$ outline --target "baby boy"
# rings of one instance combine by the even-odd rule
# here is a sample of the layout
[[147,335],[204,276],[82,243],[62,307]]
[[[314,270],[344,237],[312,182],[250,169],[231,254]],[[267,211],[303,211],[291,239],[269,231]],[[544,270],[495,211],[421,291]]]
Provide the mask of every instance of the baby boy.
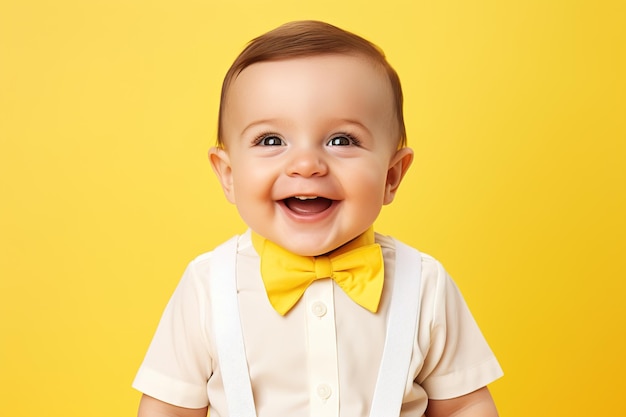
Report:
[[402,109],[402,93],[398,76],[377,47],[360,37],[323,22],[303,21],[286,24],[253,40],[236,59],[226,76],[222,87],[217,146],[210,150],[210,161],[228,200],[235,205],[250,230],[191,262],[168,305],[133,385],[143,393],[138,416],[206,416],[209,410],[212,417],[269,416],[355,417],[360,416],[497,417],[497,412],[486,385],[502,375],[499,364],[482,336],[455,284],[436,260],[392,238],[374,233],[372,226],[383,206],[392,202],[414,155],[407,145]]

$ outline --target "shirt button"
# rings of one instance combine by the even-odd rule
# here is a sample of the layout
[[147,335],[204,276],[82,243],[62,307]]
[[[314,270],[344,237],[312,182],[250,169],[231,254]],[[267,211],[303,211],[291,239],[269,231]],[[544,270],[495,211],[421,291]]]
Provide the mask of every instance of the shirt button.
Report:
[[317,394],[321,399],[326,400],[331,396],[332,391],[330,387],[326,384],[319,384],[317,388]]
[[323,317],[327,312],[327,308],[326,306],[323,302],[317,301],[311,305],[311,312],[317,317]]

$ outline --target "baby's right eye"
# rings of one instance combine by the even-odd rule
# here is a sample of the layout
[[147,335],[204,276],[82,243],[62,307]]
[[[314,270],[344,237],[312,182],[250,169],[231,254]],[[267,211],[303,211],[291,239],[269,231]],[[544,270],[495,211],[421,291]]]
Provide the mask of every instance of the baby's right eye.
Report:
[[262,146],[280,146],[284,145],[284,141],[279,137],[275,135],[263,135],[260,137],[255,141],[255,145]]

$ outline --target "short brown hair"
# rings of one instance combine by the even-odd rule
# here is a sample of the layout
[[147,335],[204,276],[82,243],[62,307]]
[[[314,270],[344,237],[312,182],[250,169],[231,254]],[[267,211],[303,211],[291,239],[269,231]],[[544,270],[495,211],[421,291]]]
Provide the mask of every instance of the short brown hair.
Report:
[[406,132],[403,115],[403,95],[400,81],[396,72],[387,61],[383,52],[380,48],[362,37],[329,24],[318,21],[307,20],[287,23],[252,40],[239,55],[233,63],[225,76],[222,86],[218,119],[218,146],[223,146],[223,120],[226,97],[231,84],[238,75],[246,68],[254,63],[326,54],[356,54],[364,56],[381,65],[389,79],[394,99],[396,117],[398,125],[399,141],[398,147],[406,147]]

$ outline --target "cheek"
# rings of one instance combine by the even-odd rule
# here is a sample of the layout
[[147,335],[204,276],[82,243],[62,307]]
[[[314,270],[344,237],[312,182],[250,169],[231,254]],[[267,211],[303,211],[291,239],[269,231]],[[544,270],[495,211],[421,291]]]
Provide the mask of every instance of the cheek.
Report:
[[351,201],[352,205],[351,213],[352,211],[355,220],[362,222],[373,222],[378,216],[384,203],[385,177],[380,175],[380,171],[375,170],[364,170],[357,176],[352,176],[357,180],[348,178],[349,184],[347,187],[350,190],[346,192],[346,198]]
[[374,202],[382,199],[384,195],[384,191],[386,182],[386,172],[383,172],[380,168],[376,167],[372,169],[364,169],[352,178],[357,178],[357,180],[350,181],[352,192],[361,198],[369,200]]
[[243,163],[233,167],[233,183],[237,200],[241,202],[248,201],[252,201],[260,199],[267,199],[271,192],[273,182],[269,175],[264,175],[267,171],[265,168]]

